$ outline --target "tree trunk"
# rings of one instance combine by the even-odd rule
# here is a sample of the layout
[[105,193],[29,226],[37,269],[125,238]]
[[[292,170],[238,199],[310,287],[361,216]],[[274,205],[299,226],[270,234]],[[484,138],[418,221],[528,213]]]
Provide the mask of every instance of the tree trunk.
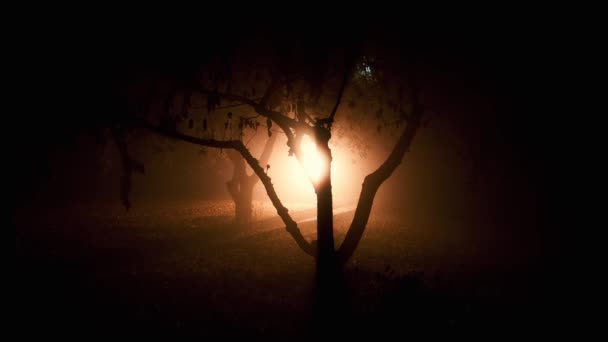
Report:
[[229,157],[233,164],[234,170],[232,179],[227,183],[227,187],[235,205],[235,222],[239,224],[248,224],[251,220],[251,215],[253,182],[250,182],[249,178],[246,173],[244,159],[237,153],[233,152],[229,152]]
[[343,300],[344,290],[340,267],[337,256],[334,244],[333,219],[333,206],[331,176],[331,151],[328,146],[328,140],[317,139],[317,148],[324,161],[325,168],[322,172],[320,179],[315,185],[315,190],[317,198],[317,229],[316,288],[315,315],[318,320],[317,327],[323,331],[332,327],[335,322],[335,318],[340,316],[344,306]]
[[[227,153],[234,167],[233,178],[227,184],[228,190],[235,204],[235,222],[239,224],[248,224],[252,221],[253,211],[252,198],[253,190],[260,178],[255,173],[251,175],[247,175],[246,171],[245,160],[238,152],[232,150]],[[276,134],[267,140],[260,158],[260,162],[262,166],[267,164],[273,149],[274,144],[276,140]]]
[[333,208],[332,201],[331,180],[329,176],[317,185],[317,242],[316,275],[316,287],[317,305],[319,318],[325,317],[330,319],[340,306],[337,301],[337,297],[341,292],[340,269],[334,244],[333,227]]
[[330,175],[319,183],[316,190],[317,200],[317,261],[320,267],[324,267],[330,264],[334,261],[335,253],[333,230],[333,214],[332,191]]
[[245,177],[245,179],[241,180],[238,195],[234,200],[235,204],[235,221],[240,224],[249,224],[252,220],[252,199],[253,187],[254,183],[250,181],[249,177]]
[[317,148],[324,162],[325,169],[322,170],[320,178],[317,184],[315,184],[315,189],[317,200],[317,262],[320,268],[324,268],[329,266],[335,262],[335,251],[333,231],[333,204],[331,178],[331,165],[332,157],[330,148],[328,146],[328,139],[321,139],[317,138]]
[[236,191],[232,198],[234,201],[234,212],[235,222],[239,224],[247,224],[251,222],[252,216],[252,203],[253,187],[254,183],[250,182],[249,177],[245,177],[239,180],[239,186],[238,191]]
[[235,205],[235,222],[239,224],[247,224],[251,222],[252,218],[252,199],[253,189],[256,182],[249,176],[248,176],[244,172],[240,173],[235,173],[232,180],[227,183],[227,187]]

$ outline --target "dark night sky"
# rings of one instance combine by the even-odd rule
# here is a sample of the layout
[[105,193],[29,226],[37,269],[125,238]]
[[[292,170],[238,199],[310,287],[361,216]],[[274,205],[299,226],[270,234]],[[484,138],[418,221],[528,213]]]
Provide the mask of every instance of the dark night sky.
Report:
[[[521,250],[533,245],[532,260],[526,260],[535,280],[544,276],[546,236],[554,230],[549,224],[556,185],[563,181],[549,166],[555,154],[560,114],[556,114],[555,88],[563,86],[558,80],[562,70],[549,47],[562,38],[561,33],[531,25],[527,27],[520,22],[473,25],[468,29],[450,28],[431,30],[438,18],[412,30],[404,25],[405,18],[358,18],[358,25],[334,24],[329,30],[312,16],[301,22],[294,17],[292,26],[317,26],[304,30],[269,30],[248,23],[258,18],[209,21],[196,32],[176,34],[150,30],[145,25],[130,31],[111,30],[86,30],[68,26],[64,29],[40,31],[33,37],[20,43],[22,56],[13,88],[18,90],[18,112],[8,114],[12,138],[9,144],[9,191],[14,215],[75,200],[120,203],[118,173],[115,168],[108,175],[100,171],[92,133],[120,116],[124,107],[118,94],[125,82],[150,76],[149,70],[175,75],[187,72],[207,55],[241,42],[262,37],[279,48],[288,41],[298,40],[312,49],[351,43],[365,38],[386,51],[399,52],[434,73],[434,108],[441,116],[425,131],[420,131],[405,162],[381,188],[373,206],[411,217],[411,222],[429,222],[449,231],[452,217],[489,217],[488,221],[463,219],[454,225],[453,235],[476,234],[474,230],[496,235],[506,258],[517,258],[521,241]],[[159,200],[229,198],[217,172],[204,174],[190,168],[191,163],[202,163],[196,147],[176,145],[177,152],[158,156],[147,154],[146,167],[157,168],[143,176],[136,175],[137,192],[132,195],[134,206],[148,199]],[[476,229],[457,231],[470,222],[482,222]],[[469,160],[457,155],[463,145],[468,147]],[[503,236],[518,236],[501,246]],[[167,155],[171,159],[172,169],[162,162]],[[39,265],[34,252],[30,265]],[[491,258],[479,261],[493,267]],[[466,170],[472,167],[477,173],[472,176]],[[290,277],[289,271],[280,275]]]
[[[185,68],[198,57],[205,55],[205,48],[213,50],[215,41],[227,46],[235,37],[244,38],[239,34],[208,36],[204,44],[187,44],[178,39],[174,41],[157,38],[153,35],[125,35],[119,40],[91,38],[88,42],[79,38],[40,42],[26,60],[30,64],[25,68],[20,89],[27,89],[25,110],[16,115],[17,121],[32,138],[16,141],[13,151],[16,157],[15,169],[17,204],[31,201],[31,192],[43,192],[49,179],[45,171],[48,161],[57,151],[76,144],[74,137],[104,123],[115,112],[115,88],[125,78],[151,66],[155,68],[178,64]],[[537,194],[544,190],[547,175],[543,172],[548,144],[544,132],[550,130],[550,114],[544,106],[547,64],[537,36],[529,32],[453,32],[416,34],[407,32],[371,33],[370,37],[392,49],[405,49],[431,68],[439,70],[448,86],[483,100],[492,111],[467,110],[475,106],[472,100],[449,94],[444,100],[454,110],[466,112],[467,122],[459,124],[470,129],[488,154],[498,153],[515,176],[534,186],[530,191]],[[308,33],[299,35],[310,42],[322,36],[325,44],[331,44],[341,37],[355,35],[351,32],[337,31],[330,34]],[[293,37],[292,31],[268,36],[275,38]]]

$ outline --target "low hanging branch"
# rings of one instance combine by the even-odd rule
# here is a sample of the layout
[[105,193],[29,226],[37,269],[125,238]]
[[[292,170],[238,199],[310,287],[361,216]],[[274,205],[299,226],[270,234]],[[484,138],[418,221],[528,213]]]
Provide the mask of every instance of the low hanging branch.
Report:
[[356,57],[358,54],[354,48],[347,56],[346,61],[346,65],[343,76],[339,91],[336,100],[336,102],[329,116],[329,117],[318,121],[320,122],[318,123],[327,125],[327,129],[330,131],[334,122],[336,113],[342,100],[345,89],[354,66]]
[[290,216],[286,207],[284,207],[276,192],[269,176],[265,173],[263,168],[246,147],[240,140],[219,140],[198,138],[181,133],[177,131],[164,129],[150,124],[144,120],[138,119],[136,124],[157,134],[194,144],[202,146],[217,148],[233,149],[240,153],[245,160],[262,182],[273,205],[286,226],[287,230],[302,250],[309,255],[315,256],[316,252],[309,242],[303,237],[296,223]]
[[292,151],[297,150],[294,140],[294,130],[306,134],[313,135],[314,131],[312,127],[306,123],[295,120],[287,116],[269,109],[266,102],[273,92],[277,90],[282,83],[273,83],[267,90],[263,98],[259,103],[247,97],[239,95],[223,93],[206,89],[198,89],[196,90],[203,94],[216,96],[227,100],[237,102],[251,106],[258,114],[267,118],[276,123],[283,131],[286,135],[288,140],[288,145]]
[[267,107],[267,102],[272,93],[278,90],[282,83],[280,82],[275,82],[270,85],[261,101],[258,103],[244,96],[233,94],[228,94],[202,89],[197,90],[204,94],[212,94],[230,101],[234,101],[249,105],[260,115],[265,117],[279,126],[286,135],[290,154],[295,155],[299,162],[302,163],[302,153],[300,147],[300,140],[296,136],[307,134],[314,137],[314,128],[304,122],[295,120],[278,112],[273,111]]
[[[262,153],[260,157],[259,164],[263,167],[268,164],[269,159],[275,144],[277,137],[276,133],[275,135],[270,136],[266,142]],[[251,175],[249,175],[250,181],[254,184],[256,184],[258,180],[259,182],[259,178],[255,173]]]
[[328,129],[331,130],[337,110],[339,107],[348,79],[350,72],[350,68],[347,68],[347,70],[345,70],[343,78],[335,104],[330,115],[327,119],[325,119]]
[[227,100],[249,105],[259,114],[270,119],[278,124],[286,133],[292,129],[299,129],[312,134],[312,130],[310,126],[295,120],[278,112],[276,112],[268,108],[264,102],[257,102],[244,96],[233,94],[229,94],[203,89],[198,89],[199,92],[203,94],[211,94]]

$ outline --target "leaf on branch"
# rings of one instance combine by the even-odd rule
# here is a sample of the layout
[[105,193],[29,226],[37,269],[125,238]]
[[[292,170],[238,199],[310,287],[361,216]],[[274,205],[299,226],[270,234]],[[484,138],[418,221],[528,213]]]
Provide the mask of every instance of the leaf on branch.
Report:
[[272,132],[269,128],[268,130],[268,136],[269,138],[272,136]]
[[269,119],[271,118],[267,118],[266,124],[269,130],[272,128],[272,120]]

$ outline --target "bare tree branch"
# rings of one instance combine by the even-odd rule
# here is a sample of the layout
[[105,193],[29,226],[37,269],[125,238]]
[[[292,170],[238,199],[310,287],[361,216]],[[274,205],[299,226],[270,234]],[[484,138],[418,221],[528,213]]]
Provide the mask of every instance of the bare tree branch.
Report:
[[254,107],[258,105],[256,101],[245,96],[243,96],[236,94],[231,94],[218,92],[214,90],[205,89],[203,88],[198,88],[200,89],[196,89],[201,93],[207,95],[216,95],[224,99],[235,102],[239,102],[239,103],[248,105]]
[[220,93],[204,89],[199,89],[200,92],[204,94],[214,94],[228,100],[240,102],[251,106],[258,114],[271,120],[277,124],[283,131],[286,135],[288,140],[287,144],[290,149],[290,153],[294,153],[297,157],[302,154],[299,151],[299,147],[294,138],[294,131],[296,131],[300,134],[307,134],[313,136],[314,134],[314,129],[309,125],[303,122],[298,121],[280,113],[267,108],[263,103],[258,103],[246,97],[240,95]]
[[[234,103],[236,104],[232,104],[223,106],[216,107],[216,109],[225,109],[237,107],[242,106],[248,106],[248,104],[246,103]],[[262,98],[257,98],[253,100],[255,101],[259,100]]]
[[247,97],[235,94],[229,94],[213,91],[206,89],[199,89],[197,90],[204,94],[213,94],[230,101],[240,102],[240,103],[249,105],[259,114],[270,119],[275,122],[285,131],[292,129],[300,129],[312,133],[310,126],[295,120],[278,112],[268,109],[262,101],[259,103]]
[[259,103],[259,104],[263,106],[267,106],[271,96],[279,89],[284,85],[294,81],[300,77],[296,75],[292,75],[281,78],[274,77],[273,81],[272,81]]
[[304,122],[308,121],[311,125],[314,125],[317,121],[308,114],[306,112],[305,107],[306,109],[305,101],[301,98],[297,100],[296,115],[298,121]]
[[[259,163],[263,167],[268,164],[268,162],[276,141],[277,135],[272,135],[266,142],[264,146],[264,148],[262,154],[261,154]],[[250,181],[252,181],[254,185],[255,184],[259,181],[259,177],[254,173],[254,174],[250,175]]]
[[338,251],[338,257],[341,264],[346,263],[355,251],[367,225],[376,193],[379,188],[401,163],[405,154],[408,150],[420,124],[421,119],[424,111],[423,107],[418,101],[418,96],[417,91],[413,87],[412,94],[414,105],[413,111],[408,119],[406,128],[390,154],[380,167],[369,175],[365,177],[355,213],[350,227]]
[[270,199],[278,214],[286,225],[286,229],[291,235],[302,250],[311,256],[315,256],[316,252],[309,242],[303,237],[296,223],[290,216],[286,207],[284,207],[275,190],[270,177],[264,171],[257,159],[255,159],[245,145],[239,140],[227,140],[229,141],[193,137],[176,131],[167,130],[148,123],[144,120],[139,119],[136,123],[141,127],[145,128],[155,133],[168,137],[198,145],[217,148],[233,149],[240,153],[262,182]]
[[330,115],[327,119],[324,120],[328,127],[328,129],[331,129],[331,127],[334,121],[335,115],[342,99],[346,84],[348,80],[348,78],[350,74],[350,67],[348,67],[345,71],[336,101],[335,105]]

